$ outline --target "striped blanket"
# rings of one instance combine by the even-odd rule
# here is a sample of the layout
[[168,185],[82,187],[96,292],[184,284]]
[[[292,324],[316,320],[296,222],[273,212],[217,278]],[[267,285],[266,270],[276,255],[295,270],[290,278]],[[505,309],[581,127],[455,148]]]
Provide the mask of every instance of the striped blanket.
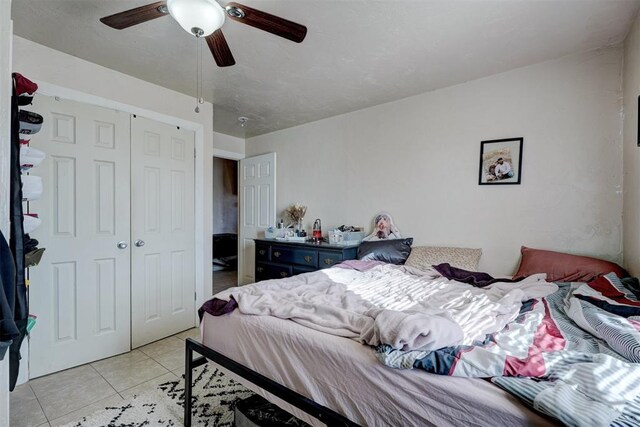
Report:
[[490,378],[492,382],[515,395],[535,409],[571,426],[640,426],[640,303],[633,293],[625,287],[615,275],[611,274],[587,283],[560,283],[558,291],[544,298],[533,299],[523,304],[519,316],[500,332],[488,335],[484,341],[473,345],[450,347],[432,352],[402,351],[384,345],[376,348],[376,355],[386,365],[398,368],[412,367],[443,375]]

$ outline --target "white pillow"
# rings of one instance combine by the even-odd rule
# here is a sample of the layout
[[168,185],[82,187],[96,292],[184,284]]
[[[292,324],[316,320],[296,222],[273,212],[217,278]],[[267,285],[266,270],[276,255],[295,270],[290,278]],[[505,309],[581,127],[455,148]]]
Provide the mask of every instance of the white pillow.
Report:
[[482,249],[463,248],[451,247],[439,247],[417,246],[412,248],[411,252],[405,264],[405,265],[417,268],[424,271],[432,268],[432,265],[437,265],[443,263],[449,263],[451,266],[471,271],[477,271],[479,263],[482,253]]

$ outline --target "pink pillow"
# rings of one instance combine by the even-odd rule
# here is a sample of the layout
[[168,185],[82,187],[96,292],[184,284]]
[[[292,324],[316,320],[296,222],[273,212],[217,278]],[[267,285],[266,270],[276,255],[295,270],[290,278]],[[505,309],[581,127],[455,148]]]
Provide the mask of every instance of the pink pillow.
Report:
[[622,267],[614,263],[590,257],[574,255],[558,252],[528,248],[523,246],[521,249],[521,259],[519,267],[514,278],[521,278],[538,273],[547,273],[547,281],[572,282],[588,282],[602,275],[612,272],[621,278],[629,275]]

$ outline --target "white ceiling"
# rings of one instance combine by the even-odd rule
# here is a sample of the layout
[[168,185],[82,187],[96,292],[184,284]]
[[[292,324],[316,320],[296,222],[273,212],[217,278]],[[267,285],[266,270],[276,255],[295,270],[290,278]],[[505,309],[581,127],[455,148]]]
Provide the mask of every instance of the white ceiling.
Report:
[[[307,25],[309,34],[301,45],[229,20],[222,27],[236,61],[236,66],[218,69],[204,44],[204,95],[214,106],[214,130],[239,137],[250,137],[391,101],[569,54],[619,43],[623,40],[640,6],[640,0],[472,0],[406,1],[240,0],[244,4]],[[58,50],[180,92],[195,96],[196,40],[185,32],[168,16],[119,31],[100,24],[100,17],[149,3],[154,0],[12,0],[15,34]],[[243,129],[236,119],[241,115],[251,119]]]

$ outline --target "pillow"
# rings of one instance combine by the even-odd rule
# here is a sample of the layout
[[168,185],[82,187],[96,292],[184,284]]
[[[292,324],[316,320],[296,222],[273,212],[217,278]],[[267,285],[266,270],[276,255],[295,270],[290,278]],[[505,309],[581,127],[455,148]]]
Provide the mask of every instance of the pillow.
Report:
[[454,267],[470,271],[477,271],[479,263],[482,253],[482,249],[477,249],[450,247],[433,247],[421,246],[413,248],[409,257],[407,260],[406,265],[425,271],[432,268],[433,265],[447,263]]
[[523,246],[521,249],[521,259],[519,267],[514,278],[522,278],[537,273],[547,273],[547,281],[576,282],[588,282],[602,275],[612,272],[621,278],[629,276],[627,272],[617,264],[596,258],[575,255],[551,251],[528,248]]
[[358,248],[358,259],[370,261],[371,260],[376,260],[398,265],[404,264],[411,251],[411,245],[413,242],[413,238],[405,238],[403,239],[397,239],[373,241],[363,241]]

